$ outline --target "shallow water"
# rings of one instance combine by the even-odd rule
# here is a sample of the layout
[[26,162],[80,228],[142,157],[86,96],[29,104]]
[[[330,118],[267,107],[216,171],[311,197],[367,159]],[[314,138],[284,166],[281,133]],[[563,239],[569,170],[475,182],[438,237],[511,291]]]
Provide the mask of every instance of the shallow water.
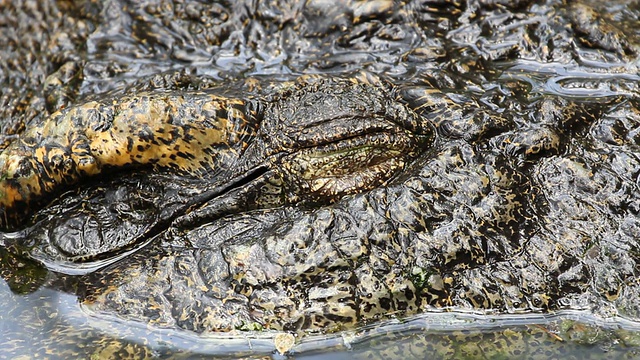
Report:
[[[380,326],[371,326],[335,335],[313,335],[299,340],[292,346],[279,347],[278,333],[249,333],[198,335],[184,331],[157,329],[152,333],[143,325],[106,317],[98,318],[84,312],[74,296],[44,288],[25,296],[13,293],[4,282],[0,286],[0,300],[8,311],[0,315],[0,328],[3,340],[0,344],[0,352],[3,358],[56,358],[70,356],[95,359],[139,357],[164,358],[230,358],[317,359],[384,359],[400,357],[410,359],[545,358],[560,356],[567,359],[632,359],[640,357],[640,323],[618,318],[601,319],[586,312],[566,311],[543,315],[532,314],[495,316],[470,313],[433,312],[398,320],[387,321]],[[286,356],[280,352],[287,349]],[[109,334],[119,334],[116,338]]]

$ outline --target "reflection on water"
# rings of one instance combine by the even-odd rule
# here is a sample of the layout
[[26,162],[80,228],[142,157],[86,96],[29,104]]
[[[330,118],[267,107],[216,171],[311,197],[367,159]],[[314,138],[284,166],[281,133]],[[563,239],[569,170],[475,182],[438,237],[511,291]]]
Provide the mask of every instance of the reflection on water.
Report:
[[[564,312],[553,315],[482,316],[475,314],[437,312],[424,314],[407,319],[389,321],[382,326],[368,327],[331,336],[313,335],[296,341],[286,354],[286,358],[305,359],[376,359],[399,358],[410,359],[539,358],[594,359],[617,358],[633,359],[640,356],[640,323],[628,321],[620,318],[598,319],[585,312]],[[285,358],[277,349],[282,349],[278,333],[250,333],[199,335],[173,330],[149,329],[144,324],[126,323],[116,319],[92,317],[83,312],[75,296],[44,287],[27,295],[14,294],[4,279],[0,284],[0,301],[3,305],[3,311],[0,315],[0,328],[3,340],[0,344],[0,354],[6,358],[31,357],[64,358],[72,357],[97,359],[130,357],[169,358]]]

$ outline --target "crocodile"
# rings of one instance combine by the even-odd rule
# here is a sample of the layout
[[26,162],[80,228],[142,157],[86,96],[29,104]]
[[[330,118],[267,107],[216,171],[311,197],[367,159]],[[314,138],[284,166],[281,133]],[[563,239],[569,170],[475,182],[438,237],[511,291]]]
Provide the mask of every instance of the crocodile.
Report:
[[18,141],[11,143],[0,155],[1,180],[0,217],[5,230],[28,219],[31,209],[83,180],[117,171],[149,171],[176,176],[191,183],[188,194],[175,194],[152,225],[140,235],[140,241],[165,230],[170,223],[194,225],[230,213],[291,204],[327,204],[347,195],[368,190],[385,184],[428,147],[435,134],[431,124],[397,99],[394,88],[372,74],[360,73],[350,77],[303,76],[288,82],[277,83],[278,90],[266,96],[251,95],[249,88],[260,88],[260,83],[238,84],[246,99],[221,96],[211,92],[149,92],[82,104],[59,111],[24,132]]
[[[412,318],[448,311],[529,319],[578,312],[632,326],[595,337],[585,325],[530,326],[524,332],[498,331],[480,353],[518,357],[563,352],[562,342],[587,337],[610,348],[637,355],[637,324],[640,314],[638,271],[638,134],[637,15],[630,7],[617,15],[581,4],[487,1],[330,2],[309,0],[226,4],[139,4],[123,2],[58,4],[73,8],[71,19],[54,26],[80,28],[76,38],[53,33],[51,66],[32,88],[43,86],[41,96],[19,95],[2,110],[4,138],[0,159],[2,276],[16,293],[53,289],[73,295],[80,303],[64,321],[90,318],[108,326],[95,338],[107,343],[148,350],[142,343],[153,336],[162,338],[147,356],[157,356],[169,337],[209,336],[219,332],[249,337],[264,334],[348,336],[368,331],[407,330]],[[409,351],[433,351],[443,356],[478,357],[471,331],[443,335],[436,345],[418,339]],[[394,356],[423,357],[383,342],[380,356],[398,350]],[[67,327],[58,336],[82,355]],[[144,340],[125,341],[138,325],[146,329]],[[92,357],[113,350],[105,344]]]

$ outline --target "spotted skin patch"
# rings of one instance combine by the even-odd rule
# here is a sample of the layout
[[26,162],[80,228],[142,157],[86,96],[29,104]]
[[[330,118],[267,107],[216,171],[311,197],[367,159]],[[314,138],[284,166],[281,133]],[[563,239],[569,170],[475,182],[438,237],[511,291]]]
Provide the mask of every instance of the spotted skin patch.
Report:
[[32,203],[84,178],[102,173],[108,169],[141,166],[151,166],[158,170],[167,170],[184,175],[205,178],[233,164],[247,143],[248,114],[243,100],[223,98],[206,93],[168,94],[143,93],[114,101],[110,104],[93,101],[55,113],[49,119],[26,130],[19,140],[11,143],[0,156],[0,168],[2,172],[0,205],[4,224],[9,224],[19,219]]

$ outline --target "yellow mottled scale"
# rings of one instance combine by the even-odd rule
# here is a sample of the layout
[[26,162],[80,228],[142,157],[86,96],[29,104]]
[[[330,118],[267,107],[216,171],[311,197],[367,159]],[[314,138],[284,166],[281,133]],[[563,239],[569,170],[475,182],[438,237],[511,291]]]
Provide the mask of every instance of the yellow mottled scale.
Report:
[[131,164],[154,164],[158,167],[170,167],[192,175],[201,174],[205,170],[200,162],[204,161],[209,164],[214,164],[218,153],[206,152],[213,146],[234,148],[240,144],[240,137],[244,115],[238,108],[244,105],[243,101],[209,96],[186,100],[182,97],[170,96],[147,95],[133,98],[119,103],[114,109],[117,113],[109,130],[105,131],[87,130],[87,136],[90,141],[91,152],[100,163],[119,167]]
[[179,94],[144,93],[124,98],[112,103],[90,102],[55,113],[41,123],[28,128],[18,140],[8,146],[0,155],[0,206],[5,218],[0,220],[5,226],[28,210],[30,203],[58,190],[62,186],[76,183],[80,178],[99,174],[108,168],[120,168],[126,166],[146,165],[158,168],[170,168],[174,172],[200,177],[228,169],[246,146],[247,138],[253,135],[244,109],[245,101],[206,94],[189,93],[187,97]]

